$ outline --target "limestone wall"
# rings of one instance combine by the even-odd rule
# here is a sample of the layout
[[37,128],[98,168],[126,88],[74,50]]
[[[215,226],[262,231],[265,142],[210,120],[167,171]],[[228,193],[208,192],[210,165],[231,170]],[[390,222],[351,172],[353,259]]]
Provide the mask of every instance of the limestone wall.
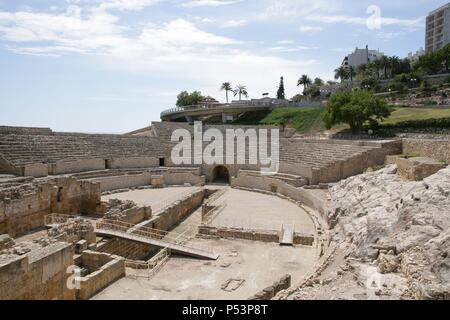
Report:
[[19,170],[15,167],[0,154],[0,173],[5,174],[9,174],[20,175],[20,170]]
[[155,229],[167,231],[177,224],[196,208],[200,206],[204,200],[205,194],[204,190],[200,190],[176,202],[158,214],[158,218],[153,221],[153,228]]
[[407,155],[427,157],[431,158],[448,163],[450,163],[450,140],[443,140],[421,139],[412,139],[408,138],[403,140],[403,153]]
[[48,176],[49,171],[49,167],[48,164],[40,163],[36,163],[34,164],[29,164],[22,167],[22,171],[23,171],[21,175],[27,177],[44,177]]
[[134,168],[144,168],[159,167],[159,158],[151,157],[129,157],[125,158],[114,158],[107,160],[106,165],[108,169]]
[[262,290],[249,299],[250,300],[269,300],[276,296],[280,291],[288,289],[291,285],[291,276],[289,275],[285,275],[272,285]]
[[68,267],[74,265],[73,256],[73,248],[71,244],[61,242],[57,242],[39,250],[33,251],[26,255],[16,257],[8,261],[0,261],[0,300],[32,300],[75,299],[75,290],[70,290],[67,286],[67,281],[70,275],[67,271]]
[[110,191],[135,187],[142,186],[150,185],[152,173],[150,172],[142,172],[144,173],[136,174],[122,175],[107,177],[95,178],[90,181],[101,183],[101,192]]
[[[262,230],[241,229],[237,228],[218,227],[206,226],[200,226],[198,232],[201,236],[214,237],[226,239],[239,239],[272,243],[279,243],[279,238],[280,236],[278,231]],[[315,238],[314,235],[308,235],[300,233],[294,233],[294,244],[301,245],[312,246]]]
[[95,213],[100,209],[101,199],[100,185],[87,181],[79,181],[72,177],[60,177],[52,179],[46,179],[42,181],[37,181],[29,185],[27,190],[22,193],[17,194],[17,191],[12,191],[9,195],[7,190],[3,191],[3,195],[0,199],[0,233],[7,233],[14,237],[19,234],[26,232],[44,225],[44,216],[53,213],[68,214]]
[[165,181],[166,185],[184,185],[182,184],[188,183],[194,186],[197,185],[204,185],[205,183],[205,177],[189,172],[182,172],[174,173],[168,172],[163,174]]
[[93,158],[91,159],[81,159],[72,161],[68,161],[60,160],[53,164],[49,164],[49,175],[56,175],[63,174],[84,172],[88,171],[103,170],[107,167],[104,159],[98,158]]
[[125,276],[125,259],[121,257],[107,254],[90,251],[84,251],[82,255],[82,262],[83,266],[94,271],[86,276],[81,278],[80,285],[80,289],[78,290],[76,295],[78,299],[87,300],[100,291],[115,281]]

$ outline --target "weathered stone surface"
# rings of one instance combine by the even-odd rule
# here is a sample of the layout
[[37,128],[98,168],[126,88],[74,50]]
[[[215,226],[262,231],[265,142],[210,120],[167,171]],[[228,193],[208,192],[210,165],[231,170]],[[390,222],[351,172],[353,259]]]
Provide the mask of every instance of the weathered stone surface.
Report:
[[442,162],[434,160],[430,158],[422,157],[416,157],[412,158],[397,158],[396,163],[398,168],[398,172],[401,178],[412,181],[421,181],[425,178],[433,174],[446,167],[446,165]]
[[409,288],[403,293],[405,297],[420,299],[437,298],[448,298],[450,291],[450,261],[448,255],[450,244],[450,167],[444,169],[420,182],[405,181],[400,178],[394,165],[381,170],[350,178],[337,184],[331,189],[332,201],[328,216],[338,224],[335,228],[334,240],[348,244],[347,256],[358,259],[363,262],[371,262],[375,260],[379,272],[384,273],[396,272],[406,279]]

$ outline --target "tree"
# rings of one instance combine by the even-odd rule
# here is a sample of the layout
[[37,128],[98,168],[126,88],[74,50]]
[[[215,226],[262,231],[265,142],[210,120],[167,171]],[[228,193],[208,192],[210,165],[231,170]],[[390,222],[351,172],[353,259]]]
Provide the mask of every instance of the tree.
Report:
[[357,91],[353,92],[347,92],[332,94],[327,103],[326,109],[323,115],[323,119],[328,129],[329,129],[334,125],[342,123],[347,123],[350,127],[353,133],[358,133],[366,122],[375,123],[379,123],[377,122],[390,116],[390,109],[384,100],[373,95],[365,91]]
[[304,89],[304,93],[308,87],[312,82],[308,75],[303,74],[305,75],[300,76],[302,77],[298,80],[297,86],[299,86],[303,85]]
[[353,66],[349,66],[347,71],[348,77],[349,77],[351,82],[353,82],[353,77],[356,76],[356,72],[354,67]]
[[177,100],[176,104],[178,107],[182,107],[191,106],[195,105],[202,101],[204,97],[202,96],[201,92],[197,91],[191,92],[193,93],[188,93],[187,91],[183,91],[177,96]]
[[314,83],[314,85],[319,87],[324,85],[324,81],[321,78],[317,77],[314,80],[313,85]]
[[221,87],[220,89],[221,91],[225,91],[226,93],[226,100],[227,104],[229,103],[228,92],[232,92],[233,91],[232,86],[230,82],[224,82]]
[[384,70],[383,75],[384,73],[384,78],[387,79],[387,70],[389,67],[391,63],[391,62],[389,58],[390,57],[384,56],[378,61],[380,61],[380,65],[383,70]]
[[239,101],[241,101],[241,97],[243,96],[247,98],[248,98],[248,92],[246,86],[242,85],[238,85],[233,92],[234,94],[234,96],[239,95]]
[[340,79],[341,83],[348,78],[348,76],[347,69],[344,67],[342,66],[336,69],[335,70],[335,79],[338,80]]
[[282,76],[280,79],[280,84],[278,88],[277,95],[277,99],[285,100],[285,92],[284,83],[284,79]]

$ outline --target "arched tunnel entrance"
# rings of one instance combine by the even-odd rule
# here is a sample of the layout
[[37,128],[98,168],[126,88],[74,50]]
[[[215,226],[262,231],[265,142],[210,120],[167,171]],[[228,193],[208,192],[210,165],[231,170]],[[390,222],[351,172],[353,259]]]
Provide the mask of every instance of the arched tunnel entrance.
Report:
[[224,166],[218,166],[214,168],[212,176],[212,181],[213,183],[230,184],[230,176],[228,168],[227,168]]

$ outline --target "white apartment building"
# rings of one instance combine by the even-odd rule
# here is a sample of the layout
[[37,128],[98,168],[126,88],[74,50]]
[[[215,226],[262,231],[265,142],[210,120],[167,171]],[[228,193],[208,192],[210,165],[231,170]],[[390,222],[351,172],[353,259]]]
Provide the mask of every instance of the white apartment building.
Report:
[[367,45],[365,49],[360,49],[357,47],[354,52],[345,57],[342,64],[343,67],[347,67],[351,66],[355,69],[356,69],[360,66],[380,59],[384,56],[384,53],[379,51],[380,50],[369,50],[369,49]]
[[427,53],[435,51],[443,48],[446,44],[450,43],[450,3],[447,4],[433,11],[427,16],[426,21],[426,49],[425,49]]
[[410,63],[413,64],[417,62],[421,56],[425,55],[425,50],[422,48],[415,52],[417,53],[410,52],[408,55],[408,60],[410,60]]

